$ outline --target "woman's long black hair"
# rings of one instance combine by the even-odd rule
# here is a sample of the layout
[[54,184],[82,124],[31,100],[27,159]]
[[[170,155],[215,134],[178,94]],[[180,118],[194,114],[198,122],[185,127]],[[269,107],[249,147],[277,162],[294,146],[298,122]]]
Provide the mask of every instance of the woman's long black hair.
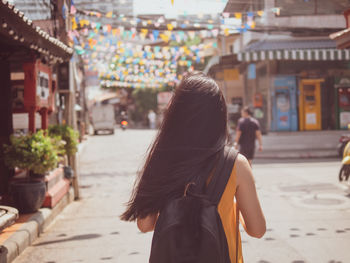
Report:
[[168,201],[183,196],[186,185],[191,182],[195,182],[195,191],[201,192],[208,177],[214,167],[217,155],[224,147],[227,141],[227,112],[225,100],[221,91],[214,80],[202,73],[188,73],[183,79],[175,90],[175,93],[166,112],[158,134],[150,150],[144,166],[135,184],[133,192],[126,211],[121,216],[122,220],[130,221],[160,212]]

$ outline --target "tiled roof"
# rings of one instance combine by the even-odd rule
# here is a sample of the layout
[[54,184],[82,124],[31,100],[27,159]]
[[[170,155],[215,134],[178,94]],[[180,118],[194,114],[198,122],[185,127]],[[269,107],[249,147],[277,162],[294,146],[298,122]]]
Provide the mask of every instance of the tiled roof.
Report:
[[350,48],[350,28],[346,28],[346,29],[336,32],[330,35],[330,37],[331,39],[336,41],[337,45],[338,48],[342,49],[346,48]]
[[66,59],[70,58],[73,53],[73,49],[63,43],[59,40],[51,36],[40,28],[41,27],[34,26],[32,20],[28,19],[25,15],[6,0],[0,0],[0,34],[3,34],[9,38],[11,38],[16,41],[21,45],[27,46],[32,49],[44,55],[46,55],[52,60],[61,62]]

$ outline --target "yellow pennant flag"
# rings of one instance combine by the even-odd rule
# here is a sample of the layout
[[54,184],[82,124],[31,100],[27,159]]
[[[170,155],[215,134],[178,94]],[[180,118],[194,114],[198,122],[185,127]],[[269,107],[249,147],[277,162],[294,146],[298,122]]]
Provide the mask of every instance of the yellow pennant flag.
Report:
[[257,10],[257,13],[260,17],[263,16],[264,12],[263,10],[259,10],[258,12]]
[[164,34],[160,34],[161,39],[165,42],[168,42],[169,41],[169,37],[168,36]]
[[235,18],[240,19],[242,18],[242,13],[234,13]]
[[167,27],[169,31],[172,31],[174,27],[172,24],[167,24]]
[[75,17],[72,17],[71,21],[72,23],[72,30],[76,30],[78,26],[77,27],[77,23]]
[[90,23],[90,21],[85,19],[81,19],[83,20],[80,20],[80,26],[82,27],[86,25],[87,27]]
[[174,0],[171,0],[171,4],[174,5]]
[[228,36],[229,34],[229,29],[227,28],[225,28],[224,31],[225,36]]
[[113,14],[113,12],[111,11],[105,14],[107,15],[104,15],[108,18],[112,18]]
[[256,25],[255,21],[252,21],[250,25],[250,26],[253,30],[256,26]]

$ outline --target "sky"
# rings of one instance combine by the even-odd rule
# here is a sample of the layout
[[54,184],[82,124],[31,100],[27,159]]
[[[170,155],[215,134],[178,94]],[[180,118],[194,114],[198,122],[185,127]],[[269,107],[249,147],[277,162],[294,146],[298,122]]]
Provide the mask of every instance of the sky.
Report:
[[194,14],[216,14],[222,12],[228,0],[174,0],[174,5],[171,4],[171,0],[134,0],[134,15],[143,14],[165,14],[166,17],[175,17],[178,15],[182,15],[186,12],[187,15]]

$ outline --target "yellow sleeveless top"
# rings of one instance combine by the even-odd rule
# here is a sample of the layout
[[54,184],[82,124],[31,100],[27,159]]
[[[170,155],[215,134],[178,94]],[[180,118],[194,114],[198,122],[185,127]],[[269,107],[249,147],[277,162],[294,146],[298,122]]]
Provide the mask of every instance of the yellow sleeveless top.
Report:
[[238,242],[238,263],[243,263],[242,249],[241,242],[240,233],[238,233],[238,240],[236,240],[236,214],[234,202],[234,198],[236,190],[236,163],[233,168],[228,182],[225,189],[218,206],[218,210],[223,226],[228,244],[229,253],[230,257],[232,263],[237,263],[235,262],[236,256],[236,242]]

